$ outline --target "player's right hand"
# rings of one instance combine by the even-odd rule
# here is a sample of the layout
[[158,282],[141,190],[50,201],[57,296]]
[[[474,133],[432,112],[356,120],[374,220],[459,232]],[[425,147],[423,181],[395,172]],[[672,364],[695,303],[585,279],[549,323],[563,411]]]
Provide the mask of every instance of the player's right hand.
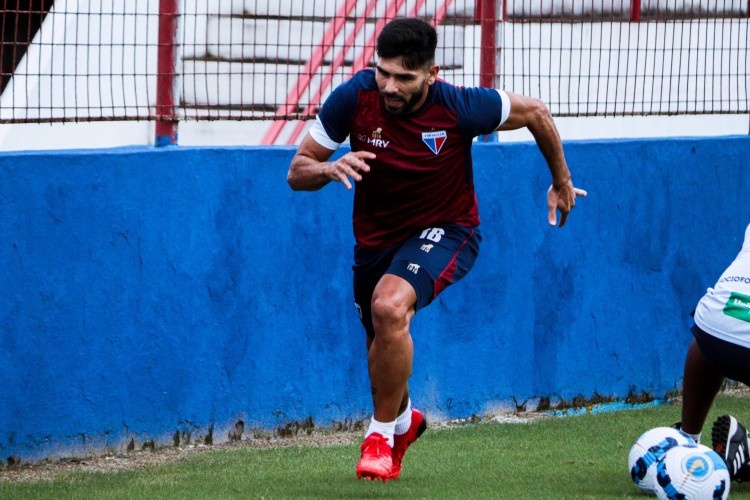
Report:
[[334,181],[343,183],[347,189],[352,190],[352,185],[349,178],[357,182],[362,180],[362,173],[366,173],[370,171],[370,167],[365,160],[372,160],[376,158],[376,154],[368,151],[358,151],[348,153],[335,161],[328,164],[325,172],[328,178]]

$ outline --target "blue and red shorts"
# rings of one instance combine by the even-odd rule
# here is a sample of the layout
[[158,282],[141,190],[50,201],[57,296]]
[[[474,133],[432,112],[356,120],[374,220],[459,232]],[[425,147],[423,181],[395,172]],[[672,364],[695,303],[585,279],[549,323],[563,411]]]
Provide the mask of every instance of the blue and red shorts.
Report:
[[374,290],[380,279],[386,274],[399,276],[411,284],[417,295],[416,311],[428,305],[447,287],[463,278],[473,266],[476,260],[481,240],[481,235],[477,227],[471,228],[453,224],[445,224],[438,227],[427,228],[399,244],[382,251],[371,251],[356,245],[354,251],[354,299],[367,334],[371,337],[375,336],[371,312],[371,301]]

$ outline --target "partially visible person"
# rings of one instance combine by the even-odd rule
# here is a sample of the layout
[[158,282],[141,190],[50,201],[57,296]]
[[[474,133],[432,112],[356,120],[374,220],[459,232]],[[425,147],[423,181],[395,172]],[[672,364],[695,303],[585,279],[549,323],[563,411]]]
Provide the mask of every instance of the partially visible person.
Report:
[[[685,361],[683,383],[682,420],[676,426],[699,443],[705,421],[716,397],[726,378],[750,386],[750,225],[745,230],[744,243],[737,257],[723,273],[714,287],[709,289],[699,302],[694,313],[694,321],[691,329],[693,336]],[[731,479],[741,482],[750,480],[750,443],[746,429],[733,415],[721,415],[712,426],[712,447],[727,463]]]
[[[387,481],[399,477],[405,452],[428,426],[423,414],[411,405],[408,383],[412,370],[413,352],[410,324],[417,311],[429,305],[444,289],[466,276],[476,261],[481,240],[478,205],[474,187],[471,151],[473,138],[499,130],[529,128],[551,172],[552,181],[547,192],[548,223],[563,226],[578,197],[587,193],[574,187],[556,127],[548,108],[539,100],[489,88],[456,87],[438,78],[439,66],[435,64],[436,30],[429,24],[417,18],[399,18],[388,23],[377,36],[377,67],[361,71],[333,91],[322,107],[315,124],[300,145],[290,165],[287,181],[294,190],[317,190],[333,181],[355,189],[353,206],[354,252],[354,300],[366,333],[367,358],[374,410],[356,469],[357,477]],[[331,162],[328,158],[349,137],[352,151]]]

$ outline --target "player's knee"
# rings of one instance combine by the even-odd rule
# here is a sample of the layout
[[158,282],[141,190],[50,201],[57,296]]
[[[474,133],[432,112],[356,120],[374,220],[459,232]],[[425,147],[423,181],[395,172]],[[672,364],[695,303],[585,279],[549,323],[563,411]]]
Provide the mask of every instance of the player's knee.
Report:
[[409,307],[406,303],[393,296],[377,294],[373,296],[371,307],[373,323],[377,334],[379,330],[383,330],[384,334],[393,329],[402,329],[408,325]]

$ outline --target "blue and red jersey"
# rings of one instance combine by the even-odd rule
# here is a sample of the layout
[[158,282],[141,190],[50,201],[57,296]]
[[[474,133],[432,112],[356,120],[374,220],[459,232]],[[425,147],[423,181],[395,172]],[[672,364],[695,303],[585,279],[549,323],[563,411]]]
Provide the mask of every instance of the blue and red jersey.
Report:
[[468,227],[479,226],[478,208],[474,189],[471,150],[472,141],[478,135],[492,133],[502,122],[504,93],[491,89],[472,87],[458,87],[441,80],[430,85],[426,102],[416,111],[406,115],[392,115],[385,110],[376,83],[374,70],[366,68],[334,90],[324,104],[310,133],[319,144],[334,150],[349,136],[352,151],[366,150],[377,154],[377,159],[367,161],[371,168],[355,186],[353,217],[354,235],[359,245],[370,250],[381,250],[403,241],[418,231],[444,223],[453,223]]

